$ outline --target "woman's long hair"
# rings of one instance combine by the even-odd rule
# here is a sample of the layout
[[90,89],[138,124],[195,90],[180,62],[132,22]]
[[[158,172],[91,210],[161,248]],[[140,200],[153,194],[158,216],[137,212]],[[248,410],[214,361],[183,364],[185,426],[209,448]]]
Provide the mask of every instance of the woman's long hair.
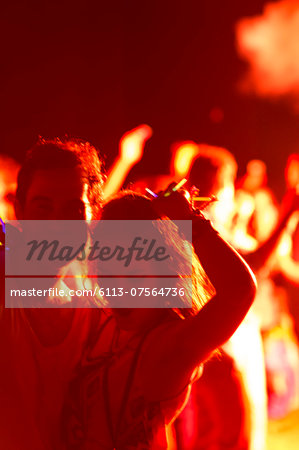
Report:
[[[125,190],[110,198],[103,206],[101,219],[97,226],[101,227],[102,220],[144,220],[153,221],[153,233],[159,234],[159,239],[163,241],[169,255],[169,266],[171,270],[178,278],[176,285],[177,289],[183,288],[185,295],[181,297],[182,303],[182,308],[171,308],[182,318],[196,314],[202,307],[214,294],[214,289],[202,267],[193,249],[192,244],[182,237],[175,223],[160,214],[155,210],[153,202],[147,197],[129,190]],[[190,273],[190,261],[192,261],[192,275],[188,277],[182,274]],[[190,308],[186,305],[192,305]]]

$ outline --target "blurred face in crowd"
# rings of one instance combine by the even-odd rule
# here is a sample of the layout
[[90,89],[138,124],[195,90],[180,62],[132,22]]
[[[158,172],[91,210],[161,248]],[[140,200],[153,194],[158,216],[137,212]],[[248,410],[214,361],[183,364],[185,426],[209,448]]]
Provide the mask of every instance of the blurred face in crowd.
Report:
[[91,207],[88,200],[88,190],[89,186],[82,174],[82,170],[79,166],[73,168],[41,169],[35,172],[27,192],[24,205],[16,204],[16,214],[18,219],[25,220],[87,220],[92,218]]

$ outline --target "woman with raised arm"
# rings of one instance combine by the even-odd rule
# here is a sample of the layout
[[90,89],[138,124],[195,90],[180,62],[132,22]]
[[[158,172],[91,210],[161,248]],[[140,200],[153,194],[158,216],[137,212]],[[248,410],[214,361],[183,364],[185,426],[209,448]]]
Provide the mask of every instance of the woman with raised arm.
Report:
[[[167,449],[166,428],[180,412],[185,402],[192,383],[198,375],[201,364],[222,344],[232,335],[246,314],[254,298],[256,288],[254,277],[246,263],[234,249],[224,241],[203,216],[195,213],[183,194],[170,191],[166,197],[162,194],[152,201],[141,195],[128,191],[119,194],[104,205],[101,220],[158,220],[168,217],[178,220],[192,220],[192,238],[194,249],[207,276],[214,287],[213,296],[200,308],[199,301],[201,286],[194,289],[200,278],[194,279],[192,308],[141,308],[113,309],[110,319],[106,320],[101,330],[101,336],[96,336],[94,346],[90,349],[71,386],[69,398],[64,411],[63,428],[67,449],[93,450],[98,449]],[[193,276],[200,273],[198,260],[192,255]],[[173,241],[173,254],[177,253],[180,258],[188,258],[177,251],[178,243]],[[206,300],[208,296],[207,281],[202,277],[202,283],[206,287]],[[167,236],[167,247],[171,247],[171,239]],[[174,239],[181,240],[181,232]],[[157,303],[157,298],[152,297],[153,302]],[[181,283],[185,278],[178,278]]]

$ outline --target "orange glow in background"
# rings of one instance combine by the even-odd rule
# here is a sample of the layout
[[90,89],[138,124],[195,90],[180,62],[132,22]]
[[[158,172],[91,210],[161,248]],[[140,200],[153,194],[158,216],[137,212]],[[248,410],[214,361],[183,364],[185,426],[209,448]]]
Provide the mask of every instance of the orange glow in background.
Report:
[[237,46],[240,56],[249,63],[249,67],[248,72],[243,82],[243,89],[261,96],[273,96],[290,95],[298,99],[299,93],[299,2],[295,0],[283,0],[276,2],[270,2],[265,5],[263,15],[250,18],[245,18],[238,21],[236,28]]

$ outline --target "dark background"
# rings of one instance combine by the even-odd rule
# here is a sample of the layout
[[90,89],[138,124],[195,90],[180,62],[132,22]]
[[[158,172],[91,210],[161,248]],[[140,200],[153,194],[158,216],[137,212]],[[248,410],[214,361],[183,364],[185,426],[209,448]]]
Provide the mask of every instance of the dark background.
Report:
[[[234,27],[238,18],[260,14],[266,2],[255,0],[153,1],[93,2],[63,2],[54,0],[39,2],[8,2],[2,5],[0,35],[2,49],[1,56],[1,152],[7,153],[22,161],[25,151],[35,142],[38,135],[53,137],[67,134],[89,140],[100,149],[105,158],[108,170],[118,151],[118,141],[124,132],[142,123],[153,126],[154,134],[147,145],[144,158],[133,170],[132,176],[149,173],[168,172],[170,145],[176,141],[190,139],[227,147],[235,154],[242,174],[248,159],[261,158],[268,164],[269,182],[279,197],[284,191],[283,167],[290,152],[299,151],[299,118],[285,101],[263,100],[239,93],[237,85],[247,66],[239,58],[236,51]],[[219,122],[213,120],[210,112],[219,107],[223,113],[223,119]]]

